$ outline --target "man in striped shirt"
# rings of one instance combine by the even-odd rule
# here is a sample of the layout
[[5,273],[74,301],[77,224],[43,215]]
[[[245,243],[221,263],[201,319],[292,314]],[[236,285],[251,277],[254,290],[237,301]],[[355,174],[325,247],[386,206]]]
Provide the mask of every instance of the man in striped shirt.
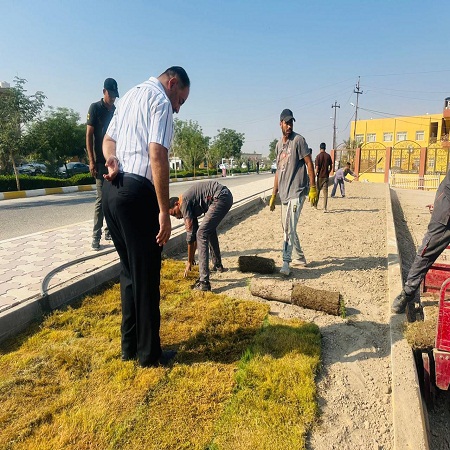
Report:
[[141,366],[146,367],[168,364],[175,355],[174,351],[162,351],[160,341],[160,275],[162,246],[170,239],[171,225],[169,210],[169,167],[168,152],[173,138],[173,113],[177,113],[189,96],[190,80],[184,69],[173,65],[157,78],[153,77],[129,90],[123,97],[117,106],[103,142],[103,151],[108,171],[104,178],[110,182],[104,184],[103,199],[104,214],[114,243],[121,260],[121,273],[120,278],[122,310],[121,334],[122,360],[138,359]]

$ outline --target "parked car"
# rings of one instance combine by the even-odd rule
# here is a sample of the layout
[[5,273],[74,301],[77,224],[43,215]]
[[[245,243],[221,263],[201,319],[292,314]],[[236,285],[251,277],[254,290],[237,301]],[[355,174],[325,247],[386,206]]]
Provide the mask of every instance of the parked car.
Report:
[[17,169],[19,174],[34,176],[36,175],[40,175],[47,172],[47,168],[45,164],[38,163],[32,162],[33,163],[29,163],[21,164]]
[[275,173],[277,169],[277,165],[276,161],[273,161],[272,165],[271,166],[271,173],[273,174]]
[[58,168],[58,175],[64,178],[68,178],[74,175],[82,173],[90,173],[89,166],[83,163],[77,162],[70,162]]

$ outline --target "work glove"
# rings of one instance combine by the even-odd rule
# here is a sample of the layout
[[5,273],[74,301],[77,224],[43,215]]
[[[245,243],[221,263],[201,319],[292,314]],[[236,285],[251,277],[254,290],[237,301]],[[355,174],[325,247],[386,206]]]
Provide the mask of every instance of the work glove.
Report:
[[308,200],[310,202],[311,206],[315,207],[317,205],[318,201],[318,196],[316,186],[311,186],[309,191]]
[[276,194],[272,194],[272,195],[269,202],[270,211],[274,211],[275,209]]

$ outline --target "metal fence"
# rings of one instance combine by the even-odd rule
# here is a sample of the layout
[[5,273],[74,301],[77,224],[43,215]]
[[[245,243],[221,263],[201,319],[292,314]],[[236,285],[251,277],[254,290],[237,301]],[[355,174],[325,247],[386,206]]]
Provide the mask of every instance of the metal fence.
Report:
[[407,189],[424,190],[437,190],[440,180],[440,176],[429,176],[421,177],[412,175],[398,174],[392,174],[389,180],[390,186],[397,188]]

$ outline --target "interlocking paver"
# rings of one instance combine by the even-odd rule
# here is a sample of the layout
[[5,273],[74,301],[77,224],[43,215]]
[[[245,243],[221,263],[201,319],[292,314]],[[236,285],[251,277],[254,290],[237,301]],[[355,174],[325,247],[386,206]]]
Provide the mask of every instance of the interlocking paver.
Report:
[[22,285],[21,284],[20,280],[14,281],[15,280],[11,280],[7,282],[2,284],[0,287],[0,295],[2,295],[8,293],[8,295],[13,296],[14,298],[14,294],[11,291],[14,289],[18,288]]

